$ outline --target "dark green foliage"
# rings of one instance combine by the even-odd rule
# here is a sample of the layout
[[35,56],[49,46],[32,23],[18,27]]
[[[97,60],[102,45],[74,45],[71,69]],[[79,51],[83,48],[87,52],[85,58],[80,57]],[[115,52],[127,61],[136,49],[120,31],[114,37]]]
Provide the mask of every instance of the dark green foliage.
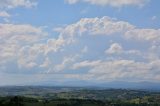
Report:
[[20,88],[16,87],[18,88],[6,88],[8,89],[2,88],[0,90],[0,96],[1,94],[0,101],[0,106],[160,106],[160,94],[159,92],[155,92],[138,90],[118,89],[92,89],[72,88],[62,88],[42,87],[25,87]]
[[39,100],[37,98],[37,100],[33,98],[29,98],[16,96],[14,97],[1,97],[0,100],[0,106],[160,106],[160,103],[158,102],[148,102],[148,101],[145,103],[139,103],[141,102],[137,103],[136,102],[134,103],[130,101],[132,100],[125,101],[117,100],[103,101],[99,100],[83,99],[61,99],[47,100],[43,99]]

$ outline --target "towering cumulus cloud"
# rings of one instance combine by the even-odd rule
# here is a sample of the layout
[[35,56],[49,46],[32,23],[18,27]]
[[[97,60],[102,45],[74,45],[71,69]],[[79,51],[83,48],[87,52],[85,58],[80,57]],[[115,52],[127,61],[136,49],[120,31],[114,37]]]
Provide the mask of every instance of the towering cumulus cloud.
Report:
[[[105,82],[112,81],[128,81],[137,82],[141,81],[160,82],[160,39],[159,16],[156,9],[150,10],[151,7],[158,5],[159,1],[145,0],[63,0],[11,0],[0,0],[0,78],[6,77],[7,83],[12,83],[8,80],[21,83],[23,78],[30,80],[49,82],[55,81],[68,81],[72,80],[79,81]],[[82,9],[86,9],[86,13],[81,13]],[[154,16],[156,19],[152,20]],[[74,4],[76,5],[69,5]]]

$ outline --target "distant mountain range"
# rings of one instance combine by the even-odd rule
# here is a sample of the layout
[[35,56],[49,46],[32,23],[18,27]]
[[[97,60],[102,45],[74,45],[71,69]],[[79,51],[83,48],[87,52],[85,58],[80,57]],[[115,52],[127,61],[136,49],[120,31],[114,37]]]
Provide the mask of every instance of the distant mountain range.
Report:
[[111,88],[120,89],[118,88],[127,89],[139,89],[154,90],[159,90],[160,92],[160,83],[150,82],[132,82],[116,81],[112,82],[98,83],[93,82],[81,81],[69,81],[67,82],[42,82],[34,84],[35,85],[50,86],[60,86],[75,87],[88,87],[103,88]]

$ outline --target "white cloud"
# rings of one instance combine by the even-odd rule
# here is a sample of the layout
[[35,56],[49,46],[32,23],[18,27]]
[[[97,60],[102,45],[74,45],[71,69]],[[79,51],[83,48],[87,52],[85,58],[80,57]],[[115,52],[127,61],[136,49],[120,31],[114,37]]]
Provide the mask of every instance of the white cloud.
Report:
[[105,51],[106,54],[113,55],[113,54],[120,55],[134,55],[134,56],[138,55],[142,55],[142,53],[138,50],[132,50],[134,49],[129,50],[125,50],[121,45],[122,44],[116,43],[112,43],[114,44],[111,44],[109,48],[106,50]]
[[36,44],[31,46],[27,45],[28,46],[22,46],[19,50],[18,54],[16,55],[18,55],[17,58],[18,67],[21,68],[33,68],[33,66],[40,64],[38,60],[38,58],[41,58],[39,57],[43,58],[40,56],[44,53],[44,46],[41,44]]
[[110,54],[119,54],[123,52],[123,49],[121,45],[117,43],[113,43],[110,47],[110,48],[105,51],[105,53]]
[[[73,80],[77,79],[80,80],[78,79],[82,80],[86,80],[84,81],[89,80],[90,80],[95,76],[91,74],[66,74],[65,73],[64,78],[71,79],[75,79]],[[93,81],[93,80],[92,79],[92,81]]]
[[0,3],[0,8],[10,8],[21,7],[25,7],[29,8],[38,4],[35,2],[34,1],[36,0],[1,0]]
[[[82,68],[84,69],[83,73],[85,73],[82,78],[79,74],[75,75],[68,75],[65,77],[75,77],[85,79],[109,80],[107,79],[114,80],[128,79],[147,80],[158,80],[159,73],[158,70],[160,67],[158,66],[159,60],[160,46],[156,43],[147,46],[143,51],[139,46],[136,41],[139,40],[141,44],[143,42],[141,41],[159,42],[159,30],[153,29],[143,29],[137,28],[133,25],[127,22],[123,21],[119,21],[115,19],[107,17],[103,17],[101,18],[84,18],[77,22],[73,24],[64,27],[64,29],[59,31],[59,36],[56,38],[52,38],[52,36],[47,37],[48,33],[47,33],[40,27],[35,27],[31,25],[5,24],[0,24],[0,60],[0,64],[4,64],[8,61],[14,62],[18,64],[19,68],[24,69],[29,69],[31,70],[36,67],[45,73],[47,71],[50,73],[60,73],[64,70],[67,74],[67,70],[73,71],[78,70]],[[110,39],[113,41],[109,48],[107,48],[106,52],[105,49],[105,44],[109,44]],[[137,54],[141,56],[137,60]],[[120,43],[112,43],[116,41]],[[109,55],[104,54],[104,51]],[[130,40],[136,40],[131,42]],[[140,59],[144,57],[146,59]],[[115,59],[110,59],[113,57]],[[78,53],[78,55],[74,55]],[[115,55],[111,54],[117,54]]]
[[34,27],[30,25],[24,25],[8,24],[0,24],[0,33],[1,37],[0,39],[1,41],[5,41],[9,43],[16,43],[20,42],[27,43],[31,43],[35,42],[41,38],[42,38],[48,34],[46,33],[44,33],[41,28]]
[[29,25],[23,25],[7,24],[0,24],[0,45],[1,43],[0,48],[0,63],[7,63],[5,62],[10,61],[17,58],[18,54],[20,53],[20,49],[27,45],[30,45],[41,40],[42,38],[43,40],[45,36],[46,38],[47,33],[45,32],[40,28]]
[[134,27],[134,26],[128,23],[129,22],[121,21],[117,21],[116,19],[104,16],[105,17],[99,18],[84,18],[77,22],[77,23],[66,26],[62,32],[60,33],[63,35],[74,36],[79,35],[81,35],[79,36],[88,34],[91,35],[109,35],[122,33],[135,28]]
[[64,0],[70,4],[74,4],[80,1],[78,0]]
[[99,60],[95,61],[91,61],[93,62],[87,61],[85,61],[78,63],[73,64],[73,65],[72,69],[76,70],[77,69],[87,67],[91,67],[99,65],[101,61]]
[[[157,72],[158,68],[154,69],[152,73],[153,68],[157,62],[151,63],[156,60],[155,59],[149,60],[146,58],[150,54],[154,54],[147,50],[153,45],[147,45],[148,48],[146,48],[142,51],[139,47],[136,46],[136,41],[140,41],[140,43],[143,43],[143,41],[158,42],[159,40],[159,28],[158,30],[154,29],[139,29],[135,26],[127,22],[123,21],[119,21],[115,19],[107,17],[104,17],[100,18],[84,18],[77,22],[73,24],[66,26],[62,32],[60,32],[60,35],[67,36],[66,38],[80,39],[80,37],[90,36],[90,42],[94,43],[99,43],[102,41],[96,42],[93,41],[95,40],[92,40],[92,36],[97,38],[101,35],[105,36],[106,39],[111,38],[114,42],[114,38],[116,34],[116,41],[118,37],[118,39],[122,39],[124,40],[119,40],[120,43],[126,44],[127,49],[123,48],[121,44],[117,43],[113,43],[105,52],[110,55],[106,55],[108,56],[104,59],[96,57],[98,61],[94,60],[96,61],[85,60],[81,62],[70,64],[72,65],[71,69],[73,70],[77,70],[82,68],[89,69],[90,69],[89,73],[86,73],[86,76],[90,76],[88,78],[93,78],[100,80],[105,80],[109,79],[113,80],[122,79],[145,80],[157,80],[152,77],[155,76],[159,76],[154,74]],[[109,59],[113,57],[112,56],[112,54],[118,54],[119,58],[115,57],[114,59]],[[80,75],[71,75],[73,77],[81,78]],[[127,45],[129,43],[133,43],[128,45],[130,45],[134,47],[134,48],[129,47],[128,49]],[[135,40],[135,42],[128,42],[128,38],[130,40]],[[111,60],[112,61],[107,61],[107,60]],[[68,75],[69,78],[71,76],[69,75]],[[87,46],[89,45],[84,44]],[[127,43],[124,42],[126,41]],[[158,53],[157,51],[156,54]],[[116,60],[119,59],[121,60]]]
[[[33,45],[25,46],[21,48],[18,54],[18,61],[19,67],[26,67],[28,63],[33,62],[37,63],[40,66],[38,67],[45,68],[51,69],[53,67],[50,65],[53,65],[51,60],[50,60],[48,56],[50,52],[51,53],[55,53],[59,51],[58,50],[62,48],[65,43],[66,42],[62,39],[64,38],[59,37],[58,39],[47,39],[49,40],[45,43],[46,42],[42,43],[39,43],[41,42],[36,43]],[[38,60],[43,58],[45,58],[45,60],[44,61],[40,61]]]
[[58,39],[48,39],[47,44],[45,50],[46,48],[45,53],[46,54],[48,54],[50,52],[56,52],[63,46],[64,46],[66,42],[63,37],[60,36]]
[[41,66],[39,67],[46,68],[50,67],[51,63],[50,59],[47,57],[47,59],[46,57],[43,63],[44,64],[39,65]]
[[31,63],[25,64],[25,68],[32,68],[36,66],[37,66],[37,64],[33,62],[29,62]]
[[[55,54],[61,50],[62,48],[66,43],[67,42],[63,39],[64,38],[60,36],[56,39],[53,39],[51,38],[47,40],[48,41],[41,43],[43,42],[37,42],[32,45],[27,45],[26,47],[26,45],[21,48],[18,54],[18,63],[20,68],[26,67],[27,68],[26,66],[28,66],[28,63],[33,62],[34,62],[41,68],[48,68],[46,69],[51,70],[53,69],[52,65],[53,66],[55,67],[53,68],[57,68],[53,70],[59,70],[63,69],[63,66],[64,68],[68,59],[65,59],[63,63],[61,65],[57,66],[56,67],[49,58],[50,52],[52,55]],[[39,60],[42,59],[41,61]]]
[[[160,40],[160,29],[154,29],[150,28],[146,29],[137,28],[137,27],[129,23],[124,21],[120,21],[116,19],[104,16],[105,17],[99,18],[83,18],[79,21],[73,24],[66,26],[60,33],[64,38],[68,38],[69,35],[70,37],[70,41],[74,41],[74,39],[73,38],[77,36],[95,35],[104,35],[108,36],[115,35],[124,36],[124,38],[129,39],[140,41],[149,41],[153,43],[154,42],[159,42]],[[68,40],[69,42],[69,39]]]
[[0,64],[4,64],[8,61],[13,60],[11,59],[15,58],[15,57],[17,53],[18,48],[19,50],[19,45],[13,44],[4,44],[0,43],[1,44],[0,47]]
[[[38,66],[41,68],[47,68],[51,72],[58,72],[65,69],[74,62],[77,57],[65,58],[64,59],[61,64],[56,64],[51,61],[49,61],[49,55],[57,53],[63,49],[63,47],[69,46],[69,44],[73,43],[74,40],[78,35],[80,38],[83,33],[87,33],[90,35],[98,35],[100,34],[111,35],[115,33],[121,33],[133,28],[135,27],[126,22],[120,21],[115,20],[108,17],[105,17],[101,18],[90,18],[92,19],[86,18],[81,20],[75,24],[69,25],[65,27],[56,39],[52,38],[49,38],[42,42],[40,41],[42,40],[46,37],[47,33],[44,32],[41,27],[34,27],[30,25],[23,25],[5,24],[1,24],[0,34],[2,35],[1,38],[5,45],[2,46],[4,46],[8,44],[15,44],[16,49],[18,49],[18,55],[17,52],[14,48],[14,52],[6,54],[7,52],[2,52],[2,54],[5,54],[1,56],[6,57],[8,57],[6,55],[13,55],[12,57],[18,57],[17,61],[19,68],[32,68],[36,66]],[[80,51],[83,55],[84,54],[89,51],[87,45]],[[39,59],[42,58],[41,62]],[[95,29],[98,28],[98,30]],[[103,27],[105,28],[100,28]]]
[[160,40],[160,29],[132,29],[134,30],[130,30],[125,33],[125,37],[129,39],[133,39],[141,41],[146,41],[155,42],[159,42]]
[[57,27],[52,29],[54,30],[52,31],[58,32],[62,32],[63,31],[63,27]]
[[91,4],[103,6],[105,6],[109,5],[113,7],[120,7],[130,5],[137,6],[141,6],[139,7],[143,6],[148,2],[150,1],[148,0],[65,0],[70,4],[74,4],[80,2],[85,2]]
[[73,64],[76,60],[78,57],[79,59],[79,55],[73,55],[75,56],[66,57],[65,56],[62,62],[62,63],[56,65],[52,68],[50,68],[52,69],[48,71],[52,72],[57,72],[62,71],[66,69],[69,69],[72,63]]
[[11,16],[10,14],[5,11],[0,11],[0,17],[6,17],[7,18]]
[[[75,64],[75,69],[79,69],[87,67],[90,68],[89,72],[84,75],[89,76],[87,79],[89,80],[93,80],[107,81],[120,80],[124,80],[141,81],[155,81],[160,80],[156,78],[158,77],[160,73],[159,72],[159,68],[160,68],[158,64],[159,64],[159,60],[150,62],[149,63],[141,62],[137,62],[133,60],[116,60],[112,61],[85,61]],[[79,74],[80,75],[76,75],[68,76],[69,77],[74,77],[78,79],[83,79],[83,75]],[[157,77],[152,77],[155,76]]]

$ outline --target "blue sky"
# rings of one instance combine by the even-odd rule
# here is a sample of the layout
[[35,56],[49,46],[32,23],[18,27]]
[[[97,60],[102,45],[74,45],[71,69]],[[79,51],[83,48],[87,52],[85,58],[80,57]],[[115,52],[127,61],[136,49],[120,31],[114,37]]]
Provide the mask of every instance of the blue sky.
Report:
[[15,85],[42,84],[48,82],[59,83],[72,81],[83,82],[91,82],[100,83],[116,81],[143,82],[143,81],[152,82],[160,82],[160,20],[159,8],[160,0],[83,0],[1,0],[0,3],[0,85]]

